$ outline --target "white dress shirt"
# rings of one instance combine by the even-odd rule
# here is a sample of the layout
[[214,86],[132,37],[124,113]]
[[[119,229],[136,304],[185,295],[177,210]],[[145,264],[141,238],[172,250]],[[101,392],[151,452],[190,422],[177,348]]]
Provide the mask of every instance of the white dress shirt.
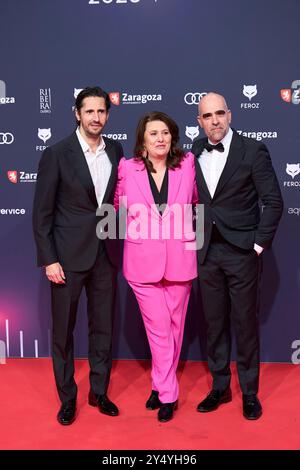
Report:
[[101,138],[100,144],[97,148],[95,153],[91,150],[89,146],[80,133],[79,128],[77,128],[76,133],[78,139],[86,159],[94,186],[95,188],[95,192],[99,208],[101,206],[110,176],[111,172],[112,165],[107,154],[105,150],[105,143],[102,137]]
[[[209,191],[212,198],[213,198],[217,185],[226,163],[228,155],[233,133],[230,127],[226,135],[221,141],[224,147],[224,152],[220,152],[216,150],[209,152],[205,149],[203,151],[201,155],[198,159]],[[213,143],[209,141],[210,144],[214,145]]]
[[[233,132],[230,127],[225,137],[221,141],[224,147],[224,152],[220,152],[215,150],[208,152],[205,148],[202,153],[198,158],[199,163],[202,171],[209,191],[212,198],[213,198],[215,191],[221,175],[223,171],[228,157],[230,145],[232,140]],[[263,251],[262,247],[254,243],[254,249],[258,255]],[[210,144],[214,145],[213,143],[209,141]]]

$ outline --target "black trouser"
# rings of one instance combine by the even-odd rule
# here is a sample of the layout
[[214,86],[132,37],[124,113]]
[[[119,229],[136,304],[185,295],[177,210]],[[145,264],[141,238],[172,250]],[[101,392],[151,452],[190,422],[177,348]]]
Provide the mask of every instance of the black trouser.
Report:
[[235,331],[237,350],[237,367],[240,386],[243,393],[248,394],[257,393],[259,381],[259,354],[258,311],[258,295],[262,260],[254,250],[244,250],[230,244],[220,237],[213,237],[204,264],[199,266],[199,281],[205,318],[207,323],[207,343],[208,365],[213,378],[213,388],[221,391],[229,386],[231,377],[230,366],[231,342],[231,322]]
[[90,385],[95,394],[105,394],[109,383],[112,361],[112,354],[111,350],[114,309],[115,287],[116,272],[108,260],[104,247],[100,242],[98,256],[93,267],[87,271],[79,272],[65,272],[66,284],[62,285],[51,283],[53,330],[53,349],[52,353],[54,372],[58,393],[62,403],[77,397],[77,386],[74,379],[74,356],[73,333],[76,321],[76,317],[79,298],[84,286],[87,297],[87,306],[89,341],[88,357],[90,368]]

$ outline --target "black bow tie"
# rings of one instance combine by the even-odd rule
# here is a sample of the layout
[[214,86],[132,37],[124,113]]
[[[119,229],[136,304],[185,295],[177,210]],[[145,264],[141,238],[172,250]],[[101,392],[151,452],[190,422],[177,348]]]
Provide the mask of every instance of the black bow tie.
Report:
[[209,152],[213,151],[211,150],[216,150],[220,152],[224,152],[224,147],[222,143],[220,141],[218,144],[214,145],[212,145],[208,142],[207,142],[204,144],[204,148]]

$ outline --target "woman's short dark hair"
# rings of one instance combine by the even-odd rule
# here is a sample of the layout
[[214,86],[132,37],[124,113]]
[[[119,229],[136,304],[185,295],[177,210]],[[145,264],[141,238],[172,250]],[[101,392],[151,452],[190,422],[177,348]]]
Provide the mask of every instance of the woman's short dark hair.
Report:
[[[79,111],[83,105],[83,100],[88,97],[97,97],[104,98],[107,112],[109,111],[111,104],[109,96],[110,95],[101,88],[97,86],[93,87],[87,87],[82,90],[77,96],[75,103],[75,107],[78,112],[80,112]],[[78,120],[77,123],[79,124]]]
[[144,156],[144,136],[146,128],[147,123],[154,121],[160,121],[164,122],[167,126],[170,132],[172,140],[171,141],[171,145],[166,164],[167,168],[174,169],[180,166],[180,162],[184,157],[184,153],[182,149],[178,146],[179,138],[179,129],[177,124],[171,117],[166,114],[162,112],[157,111],[153,111],[148,113],[140,119],[136,131],[136,140],[134,150],[134,155],[137,160],[143,161],[145,165],[150,172],[156,172],[153,167],[152,163],[148,158]]

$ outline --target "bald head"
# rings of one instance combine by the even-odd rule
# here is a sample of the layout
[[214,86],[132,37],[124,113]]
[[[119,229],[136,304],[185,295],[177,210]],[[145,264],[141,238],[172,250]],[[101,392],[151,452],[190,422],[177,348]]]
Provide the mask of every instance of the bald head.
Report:
[[210,141],[214,144],[218,143],[224,138],[228,131],[231,121],[231,113],[227,106],[225,99],[222,95],[212,92],[210,92],[201,99],[198,106],[199,110],[198,122],[203,129],[207,136]]
[[225,98],[221,95],[217,93],[213,92],[210,92],[203,96],[203,97],[199,102],[198,106],[199,116],[201,115],[201,111],[203,107],[204,106],[208,104],[209,105],[214,102],[222,104],[222,107],[228,111],[228,107]]

